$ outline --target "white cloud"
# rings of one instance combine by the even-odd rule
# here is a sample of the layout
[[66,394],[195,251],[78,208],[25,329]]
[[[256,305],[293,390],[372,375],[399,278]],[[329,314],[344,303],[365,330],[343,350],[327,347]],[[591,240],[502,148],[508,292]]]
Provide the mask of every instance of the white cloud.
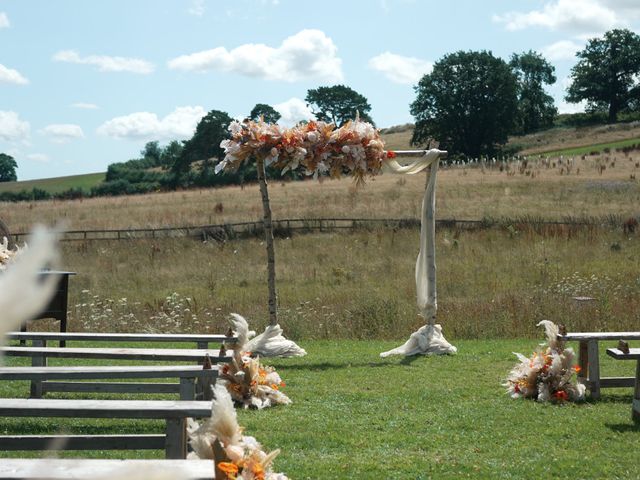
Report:
[[394,82],[404,84],[412,84],[416,83],[426,74],[431,72],[433,68],[433,63],[413,57],[408,57],[390,53],[391,52],[385,52],[370,59],[368,63],[370,68],[381,72],[389,79]]
[[202,16],[205,12],[205,4],[204,0],[192,0],[191,4],[188,10],[188,13],[192,15],[198,16]]
[[294,97],[286,101],[275,105],[273,107],[281,116],[279,123],[289,126],[296,124],[304,120],[311,120],[315,118],[311,110],[302,99]]
[[553,30],[570,30],[584,32],[602,32],[618,26],[626,26],[626,21],[616,11],[605,5],[620,3],[621,0],[614,1],[598,0],[555,0],[545,4],[541,10],[533,10],[525,13],[512,11],[501,15],[494,15],[493,20],[499,23],[504,23],[507,29],[513,31],[520,30],[531,27],[543,27]]
[[542,55],[549,60],[553,61],[564,60],[573,60],[578,51],[584,48],[584,45],[570,40],[562,40],[546,46],[541,49]]
[[55,143],[67,143],[76,139],[84,138],[84,134],[80,126],[72,124],[53,124],[45,127],[42,131],[43,134],[50,138],[51,141]]
[[75,50],[64,50],[56,53],[53,57],[53,61],[89,65],[95,66],[100,72],[128,72],[140,74],[149,74],[153,72],[155,68],[153,64],[145,60],[141,59],[125,57],[117,57],[97,55],[89,55],[82,58]]
[[71,105],[72,107],[82,109],[97,109],[99,108],[96,104],[90,103],[79,102]]
[[25,85],[29,83],[28,79],[21,75],[18,71],[4,66],[5,65],[0,64],[0,83],[9,83],[19,85]]
[[177,57],[168,62],[169,68],[178,70],[203,72],[211,70],[236,73],[247,76],[291,82],[306,79],[333,81],[339,81],[343,79],[341,60],[337,55],[337,48],[333,41],[320,30],[303,30],[287,38],[276,48],[261,44],[245,44],[231,50],[221,47]]
[[21,120],[16,112],[10,111],[0,111],[0,139],[7,141],[17,141],[26,140],[29,136],[30,130],[30,126],[29,122]]
[[49,163],[50,159],[48,155],[41,153],[34,153],[30,154],[27,154],[26,157],[29,161],[30,160],[41,163]]
[[0,12],[0,29],[3,28],[8,28],[10,27],[10,23],[8,17],[5,12]]
[[137,112],[114,118],[102,124],[97,130],[99,134],[116,138],[125,138],[137,140],[146,139],[159,140],[186,139],[192,136],[198,123],[207,113],[202,106],[186,106],[177,108],[160,120],[155,113],[145,112]]
[[561,114],[565,114],[580,113],[584,112],[586,107],[587,103],[586,101],[582,101],[578,103],[569,103],[563,100],[562,100],[557,103],[558,112]]

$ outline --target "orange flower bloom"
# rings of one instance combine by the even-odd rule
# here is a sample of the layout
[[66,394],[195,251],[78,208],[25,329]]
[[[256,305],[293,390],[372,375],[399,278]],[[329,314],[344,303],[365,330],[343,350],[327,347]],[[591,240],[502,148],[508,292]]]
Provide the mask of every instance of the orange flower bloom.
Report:
[[573,368],[573,369],[576,373],[580,373],[582,369],[579,365],[575,365]]
[[265,478],[265,473],[264,469],[262,465],[258,463],[257,463],[253,465],[252,470],[253,473],[256,480],[264,480]]
[[393,151],[390,150],[386,152],[386,154],[387,158],[392,159],[392,158],[396,158],[397,154]]
[[559,390],[553,394],[554,398],[558,401],[562,402],[568,400],[568,396],[567,392],[562,390]]
[[218,465],[218,469],[225,473],[228,479],[235,479],[237,474],[239,470],[238,466],[230,462],[220,462]]
[[276,384],[271,384],[271,388],[275,390],[279,390],[279,386]]

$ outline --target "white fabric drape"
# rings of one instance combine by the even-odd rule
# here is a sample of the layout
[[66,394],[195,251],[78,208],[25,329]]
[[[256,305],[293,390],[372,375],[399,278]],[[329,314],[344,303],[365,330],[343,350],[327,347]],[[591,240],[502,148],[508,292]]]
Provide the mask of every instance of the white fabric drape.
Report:
[[423,199],[422,206],[420,244],[420,250],[417,258],[415,274],[417,299],[417,304],[421,315],[425,320],[427,324],[411,335],[410,339],[402,346],[380,354],[383,357],[395,355],[438,354],[456,353],[457,349],[448,342],[442,334],[441,326],[435,324],[437,308],[435,247],[435,193],[436,179],[440,156],[443,152],[436,149],[432,149],[411,164],[403,166],[393,159],[387,160],[387,164],[395,173],[406,174],[416,174],[430,167],[430,175]]

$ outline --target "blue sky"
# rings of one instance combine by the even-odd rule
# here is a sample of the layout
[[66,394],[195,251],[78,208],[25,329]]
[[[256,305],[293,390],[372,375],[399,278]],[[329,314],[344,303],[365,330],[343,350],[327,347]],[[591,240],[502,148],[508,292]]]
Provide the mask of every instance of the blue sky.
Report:
[[558,82],[550,90],[561,111],[580,111],[580,105],[565,104],[562,99],[576,51],[584,47],[586,40],[618,26],[640,31],[640,0],[451,0],[326,0],[319,2],[283,0],[0,0],[0,150],[17,159],[19,180],[104,171],[109,163],[134,159],[147,141],[158,140],[162,143],[189,138],[200,118],[212,109],[227,111],[231,116],[246,116],[257,102],[275,106],[283,116],[283,123],[291,124],[311,115],[303,101],[308,88],[344,83],[365,96],[372,106],[371,116],[380,128],[413,121],[408,109],[415,96],[413,85],[445,54],[461,50],[489,50],[503,58],[531,49],[543,53],[556,68]]

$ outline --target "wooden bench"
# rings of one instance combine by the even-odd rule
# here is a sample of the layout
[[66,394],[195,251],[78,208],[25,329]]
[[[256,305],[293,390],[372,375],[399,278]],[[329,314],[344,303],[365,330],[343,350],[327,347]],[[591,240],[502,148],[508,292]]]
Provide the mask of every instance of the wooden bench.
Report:
[[640,340],[640,332],[571,332],[564,335],[559,335],[558,338],[565,341],[579,341],[579,366],[582,368],[578,375],[580,380],[589,388],[592,399],[600,399],[600,388],[633,387],[635,383],[634,377],[600,377],[599,352],[599,341]]
[[[30,393],[31,398],[41,398],[46,392],[83,392],[120,393],[180,393],[180,400],[195,400],[198,396],[203,400],[211,400],[211,390],[210,386],[214,384],[218,374],[217,367],[205,370],[200,366],[117,366],[27,367],[0,367],[0,380],[15,381],[21,381],[26,380],[31,382]],[[86,382],[86,380],[127,379],[151,379],[154,378],[178,378],[180,383],[143,383],[125,382],[121,383],[105,382]],[[74,380],[71,382],[58,382],[53,380]]]
[[30,435],[0,436],[0,451],[15,450],[45,450],[59,444],[63,450],[148,449],[164,449],[166,459],[185,459],[187,452],[186,418],[197,418],[209,417],[211,413],[211,402],[204,401],[110,400],[4,399],[0,399],[0,416],[9,417],[84,418],[93,418],[110,419],[115,418],[138,419],[165,419],[165,433],[158,435],[151,434],[135,435]]
[[139,342],[192,343],[196,344],[197,348],[204,349],[210,348],[211,344],[232,343],[237,342],[237,337],[214,334],[155,334],[133,333],[98,333],[76,332],[63,333],[51,332],[10,332],[6,335],[8,340],[30,341],[33,346],[44,346],[49,341],[53,341],[64,342],[68,341],[99,342]]
[[139,474],[134,478],[149,478],[150,472],[161,472],[164,478],[178,478],[182,480],[212,480],[214,476],[214,464],[212,460],[148,460],[80,459],[44,459],[40,458],[30,459],[19,459],[8,458],[0,460],[0,480],[64,480],[102,478],[130,478],[135,473]]
[[[48,358],[65,358],[88,359],[172,362],[189,362],[202,365],[206,360],[207,355],[213,364],[220,362],[231,362],[231,354],[217,350],[195,349],[180,349],[102,348],[50,347],[14,347],[6,346],[0,348],[0,355],[23,357],[32,357],[32,367],[47,367]],[[154,383],[120,384],[116,385],[102,382],[91,382],[84,384],[58,383],[54,388],[58,391],[107,391],[125,393],[159,393],[156,389],[161,388]],[[38,398],[43,394],[41,380],[34,379],[32,383],[31,396]],[[175,386],[176,390],[171,391],[179,391],[180,386]]]
[[617,348],[607,348],[607,354],[618,360],[637,360],[634,395],[632,406],[632,418],[635,423],[640,423],[640,348],[635,348],[629,349],[629,353],[626,353]]

